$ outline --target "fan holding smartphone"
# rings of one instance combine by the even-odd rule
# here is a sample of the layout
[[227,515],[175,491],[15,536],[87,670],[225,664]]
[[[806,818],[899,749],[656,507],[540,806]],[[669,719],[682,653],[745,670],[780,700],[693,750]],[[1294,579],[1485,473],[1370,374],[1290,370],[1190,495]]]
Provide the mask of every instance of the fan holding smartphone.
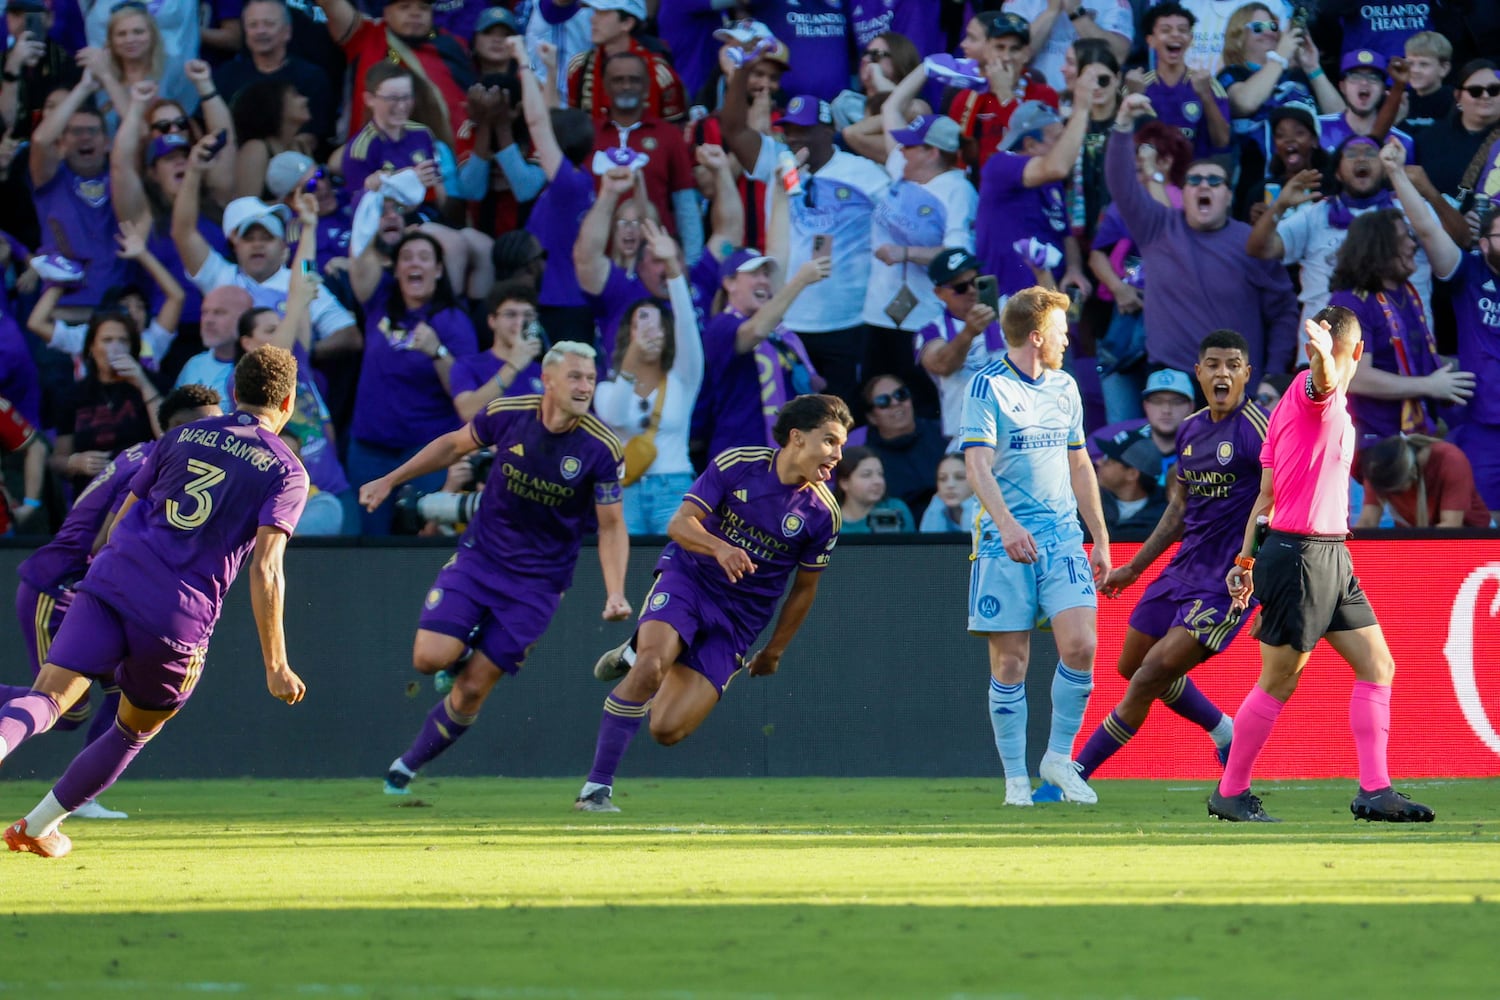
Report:
[[950,439],[958,432],[964,394],[974,374],[1004,354],[1005,346],[998,324],[998,282],[995,275],[980,273],[984,267],[973,254],[960,247],[948,247],[939,252],[927,269],[937,297],[945,308],[936,321],[925,326],[918,333],[918,362],[937,386],[943,434]]

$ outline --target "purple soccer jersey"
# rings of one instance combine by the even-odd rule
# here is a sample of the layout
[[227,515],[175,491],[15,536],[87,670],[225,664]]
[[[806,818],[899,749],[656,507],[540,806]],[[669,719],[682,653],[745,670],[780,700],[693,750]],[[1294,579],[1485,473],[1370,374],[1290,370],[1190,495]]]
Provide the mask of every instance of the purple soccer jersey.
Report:
[[[704,595],[726,610],[728,619],[742,628],[747,644],[768,623],[791,575],[799,569],[818,573],[828,565],[841,527],[841,510],[826,485],[814,482],[792,487],[781,482],[775,469],[776,449],[744,446],[717,455],[683,498],[707,512],[702,524],[710,534],[747,552],[757,569],[731,584],[715,559],[686,550],[673,541],[666,546],[656,566],[657,572],[681,574],[691,579]],[[660,611],[648,600],[646,612]]]
[[587,305],[585,298],[578,286],[572,258],[572,248],[584,218],[594,201],[594,176],[579,169],[564,157],[555,175],[538,196],[526,226],[546,251],[547,265],[542,276],[538,302],[545,306],[572,307]]
[[981,171],[979,217],[976,221],[977,255],[998,278],[1000,295],[1007,296],[1035,284],[1034,274],[1013,248],[1014,242],[1033,238],[1052,244],[1061,250],[1068,233],[1062,183],[1049,183],[1033,188],[1026,188],[1022,176],[1030,157],[1001,150],[989,157]]
[[78,497],[56,535],[24,561],[17,570],[20,578],[37,591],[56,595],[57,591],[70,588],[84,576],[92,556],[94,542],[107,517],[118,508],[129,490],[131,482],[154,448],[155,442],[135,444],[117,455]]
[[[1209,133],[1203,101],[1186,74],[1176,85],[1168,85],[1152,72],[1147,74],[1145,93],[1161,121],[1179,128],[1193,146],[1194,156],[1205,157],[1223,151],[1223,147],[1215,147]],[[1218,106],[1225,121],[1229,123],[1232,117],[1227,92],[1215,79],[1211,84],[1214,103]]]
[[622,495],[623,449],[617,438],[595,416],[586,415],[570,430],[555,435],[542,423],[540,396],[498,398],[476,416],[471,425],[478,445],[495,449],[495,459],[477,513],[460,542],[460,552],[472,551],[484,556],[490,568],[485,583],[502,591],[513,574],[525,577],[558,594],[571,584],[583,537],[597,530],[595,505],[619,503]]
[[[475,391],[495,377],[506,363],[489,350],[456,359],[449,375],[450,393],[455,398],[461,393]],[[508,397],[530,394],[539,394],[542,390],[540,361],[534,361],[518,374],[501,395]]]
[[221,611],[223,598],[253,547],[260,527],[272,527],[291,535],[305,504],[309,483],[304,467],[280,439],[249,413],[237,412],[184,425],[162,438],[132,480],[129,491],[139,499],[116,525],[109,544],[99,553],[77,590],[98,597],[131,623],[185,654],[202,647],[211,635]]
[[1178,551],[1162,574],[1225,593],[1223,579],[1242,543],[1248,518],[1259,492],[1262,472],[1260,457],[1270,418],[1254,401],[1246,399],[1232,415],[1216,423],[1206,408],[1188,417],[1179,428],[1176,477],[1186,491],[1182,540]]
[[68,289],[60,301],[63,306],[79,305],[96,306],[110,288],[129,283],[131,263],[115,254],[114,237],[119,231],[112,205],[108,170],[93,178],[80,177],[64,162],[58,164],[55,174],[48,182],[34,188],[35,208],[42,230],[41,253],[58,253],[83,266],[84,278],[78,285]]
[[349,143],[343,162],[345,190],[358,192],[363,191],[366,179],[372,174],[384,171],[394,171],[416,166],[424,161],[436,159],[436,151],[432,134],[426,127],[414,122],[406,123],[402,135],[395,139],[389,138],[371,122],[364,127]]

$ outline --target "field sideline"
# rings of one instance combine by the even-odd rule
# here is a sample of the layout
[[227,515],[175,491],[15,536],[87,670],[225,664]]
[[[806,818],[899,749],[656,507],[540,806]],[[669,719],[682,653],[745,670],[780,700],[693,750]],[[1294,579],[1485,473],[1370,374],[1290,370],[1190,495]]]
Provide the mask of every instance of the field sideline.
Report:
[[[1325,997],[1480,997],[1500,994],[1500,826],[1494,819],[1500,780],[1410,782],[1402,786],[1440,812],[1432,826],[1357,826],[1347,812],[1353,782],[1285,782],[1260,788],[1280,827],[1215,824],[1203,812],[1207,784],[1099,781],[1101,806],[1002,810],[999,780],[635,780],[621,783],[618,817],[570,812],[577,781],[420,778],[408,800],[382,795],[378,781],[122,782],[105,800],[133,814],[127,822],[70,820],[75,852],[61,861],[0,856],[0,992],[22,996],[269,996],[535,998],[865,996],[1050,998]],[[46,788],[38,782],[0,781],[0,820],[20,815]]]

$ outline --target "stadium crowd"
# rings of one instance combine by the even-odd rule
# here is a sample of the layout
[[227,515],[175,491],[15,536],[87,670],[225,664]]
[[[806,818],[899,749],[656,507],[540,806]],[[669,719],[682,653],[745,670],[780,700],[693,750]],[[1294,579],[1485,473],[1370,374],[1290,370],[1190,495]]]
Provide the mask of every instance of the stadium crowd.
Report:
[[[812,390],[842,396],[859,424],[835,476],[845,532],[968,532],[977,503],[953,441],[969,379],[1007,349],[996,318],[1007,297],[1037,283],[1070,296],[1068,369],[1080,382],[1110,528],[1149,532],[1164,508],[1179,424],[1205,401],[1192,373],[1204,334],[1230,328],[1248,341],[1259,405],[1273,407],[1304,355],[1303,320],[1332,303],[1359,315],[1367,348],[1349,390],[1361,443],[1352,510],[1358,525],[1486,526],[1500,505],[1500,288],[1500,5],[1202,0],[518,0],[213,0],[6,0],[0,85],[0,402],[8,493],[0,533],[45,537],[115,456],[155,436],[162,394],[196,382],[232,400],[234,361],[262,343],[287,347],[299,360],[297,411],[283,433],[312,481],[298,536],[432,531],[462,518],[463,504],[426,501],[483,488],[484,453],[422,478],[371,512],[355,494],[502,397],[540,392],[540,359],[551,342],[582,341],[598,348],[597,415],[625,444],[628,531],[659,535],[706,458],[737,446],[768,445],[782,404]],[[1151,115],[1121,114],[1129,93],[1148,96]]]

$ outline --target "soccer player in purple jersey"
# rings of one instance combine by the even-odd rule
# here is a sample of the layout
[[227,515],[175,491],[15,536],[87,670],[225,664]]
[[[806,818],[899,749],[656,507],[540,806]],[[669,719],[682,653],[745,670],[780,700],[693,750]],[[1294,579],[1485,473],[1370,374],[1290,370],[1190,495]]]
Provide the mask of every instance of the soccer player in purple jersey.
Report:
[[[93,556],[104,546],[110,524],[129,491],[130,483],[155,446],[155,441],[135,445],[118,454],[78,497],[55,537],[27,558],[18,569],[19,581],[16,597],[17,614],[26,643],[33,679],[39,674],[62,621],[72,603],[77,582],[83,578]],[[222,415],[219,393],[205,386],[191,383],[168,393],[158,408],[158,424],[168,432],[195,420]],[[121,691],[110,678],[102,682],[103,702],[88,731],[85,742],[90,744],[114,722]],[[90,703],[87,689],[77,703],[61,715],[54,728],[60,731],[76,729],[89,717]],[[127,815],[90,800],[72,813],[74,817],[122,819]],[[31,687],[0,684],[0,704],[28,693]]]
[[58,782],[32,811],[3,831],[10,850],[60,858],[71,850],[71,840],[57,828],[72,811],[108,788],[190,696],[201,673],[210,636],[220,616],[223,598],[248,555],[250,561],[251,599],[271,695],[292,705],[301,700],[306,687],[288,663],[283,626],[285,545],[303,509],[309,484],[303,467],[278,436],[295,410],[296,362],[289,352],[269,345],[248,353],[235,367],[236,412],[187,424],[163,437],[133,479],[105,545],[89,567],[32,690],[0,707],[0,760],[31,736],[47,730],[81,697],[93,680],[113,678],[122,691],[115,725],[76,756]]
[[[1349,705],[1359,772],[1359,790],[1350,807],[1356,818],[1396,822],[1431,822],[1433,811],[1392,789],[1387,762],[1391,688],[1395,666],[1384,636],[1356,576],[1346,547],[1350,466],[1355,447],[1355,431],[1346,396],[1364,348],[1357,314],[1336,305],[1322,310],[1306,323],[1311,369],[1297,376],[1272,415],[1261,457],[1263,469],[1260,491],[1244,531],[1242,546],[1225,580],[1236,607],[1244,608],[1254,593],[1263,603],[1258,631],[1262,673],[1236,714],[1236,735],[1221,781],[1208,800],[1208,814],[1229,821],[1274,822],[1250,789],[1252,768],[1315,645],[1323,638],[1353,668],[1356,680]],[[1256,551],[1256,516],[1268,513],[1270,531]]]
[[583,537],[598,530],[600,563],[607,594],[602,617],[609,622],[628,619],[632,609],[623,592],[630,545],[622,512],[623,448],[617,439],[590,410],[596,383],[595,350],[582,342],[560,341],[543,356],[541,394],[497,398],[461,429],[436,438],[399,468],[360,487],[359,502],[372,511],[401,483],[447,467],[480,448],[494,447],[495,461],[476,513],[460,541],[456,555],[441,569],[424,602],[413,650],[413,668],[429,676],[450,668],[469,651],[445,697],[431,710],[412,744],[387,770],[385,790],[402,795],[418,770],[447,749],[473,725],[487,696],[503,674],[516,674],[546,629],[573,577]]
[[[603,679],[625,676],[605,700],[593,766],[574,805],[579,811],[618,812],[611,799],[614,776],[624,752],[649,712],[652,738],[669,747],[691,734],[712,711],[732,677],[743,667],[752,676],[772,675],[813,604],[822,570],[828,565],[841,525],[840,509],[827,485],[854,421],[845,402],[833,395],[801,395],[781,407],[772,431],[779,448],[741,447],[720,453],[693,485],[667,527],[671,540],[657,563],[656,576],[632,639],[605,654],[594,672]],[[790,577],[791,588],[769,642],[746,662],[744,656],[773,615]]]
[[1117,669],[1130,682],[1123,699],[1091,735],[1076,760],[1085,781],[1136,734],[1156,700],[1210,733],[1222,761],[1226,759],[1233,732],[1233,721],[1210,701],[1187,676],[1192,669],[1230,644],[1245,620],[1224,591],[1221,572],[1237,550],[1240,532],[1260,490],[1260,453],[1269,417],[1244,391],[1252,374],[1247,340],[1232,330],[1217,330],[1201,341],[1196,376],[1209,405],[1186,419],[1178,430],[1175,471],[1169,483],[1169,505],[1149,538],[1129,562],[1112,570],[1100,588],[1106,597],[1119,597],[1174,541],[1182,540],[1177,553],[1133,610]]

